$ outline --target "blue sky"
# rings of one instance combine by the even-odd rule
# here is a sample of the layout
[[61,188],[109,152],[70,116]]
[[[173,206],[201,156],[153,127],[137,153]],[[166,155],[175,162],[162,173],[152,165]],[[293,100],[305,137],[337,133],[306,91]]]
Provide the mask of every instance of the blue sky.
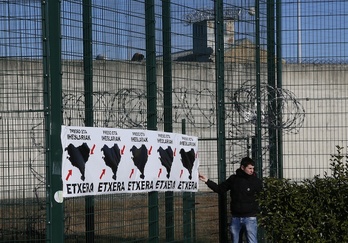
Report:
[[[282,12],[283,16],[282,27],[283,31],[282,35],[283,49],[283,57],[288,58],[296,58],[300,46],[300,57],[304,60],[317,58],[321,60],[326,59],[334,60],[343,59],[348,60],[348,28],[346,24],[348,20],[348,1],[342,0],[341,1],[307,0],[294,1],[286,0],[283,4]],[[301,16],[297,18],[298,8],[300,11]]]
[[[348,1],[342,0],[282,0],[282,50],[283,58],[296,61],[300,57],[302,61],[315,60],[346,61],[348,56],[348,27],[345,26],[348,21]],[[94,32],[93,33],[94,43],[93,47],[94,55],[103,54],[109,59],[129,59],[136,52],[145,53],[144,5],[143,0],[123,1],[95,0],[91,2],[96,6],[93,11]],[[0,57],[6,56],[40,57],[42,48],[41,43],[41,2],[36,0],[9,0],[0,2]],[[192,48],[192,25],[185,24],[182,20],[186,16],[193,13],[197,9],[213,9],[213,0],[172,0],[172,38],[173,52],[181,51]],[[63,58],[82,59],[82,43],[81,0],[62,1],[63,14],[62,19],[62,42]],[[237,7],[241,9],[240,19],[236,24],[236,39],[247,37],[253,40],[254,32],[254,27],[249,24],[254,18],[247,14],[247,9],[255,3],[250,0],[226,1],[225,7]],[[156,8],[156,31],[157,52],[161,55],[161,1],[155,0]],[[265,20],[261,14],[261,23],[265,26]],[[227,4],[232,1],[233,5]]]

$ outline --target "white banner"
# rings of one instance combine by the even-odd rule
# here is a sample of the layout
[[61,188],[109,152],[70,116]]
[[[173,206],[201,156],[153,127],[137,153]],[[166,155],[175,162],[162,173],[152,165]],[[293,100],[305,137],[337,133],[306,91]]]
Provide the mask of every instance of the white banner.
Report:
[[62,164],[63,197],[73,197],[91,195],[122,193],[131,193],[155,191],[179,191],[194,192],[198,191],[198,169],[199,165],[198,152],[198,137],[179,134],[146,130],[82,127],[62,126],[61,139],[63,149]]

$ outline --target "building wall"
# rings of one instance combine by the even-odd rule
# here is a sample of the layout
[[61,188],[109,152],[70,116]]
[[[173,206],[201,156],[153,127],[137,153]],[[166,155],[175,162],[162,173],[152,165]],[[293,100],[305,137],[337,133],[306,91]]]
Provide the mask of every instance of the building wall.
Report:
[[[206,53],[205,49],[210,48],[213,50],[213,55],[215,52],[215,24],[213,20],[207,20],[199,22],[193,24],[193,49],[194,53]],[[234,43],[234,25],[235,21],[231,19],[225,19],[224,22],[224,49],[230,48]]]

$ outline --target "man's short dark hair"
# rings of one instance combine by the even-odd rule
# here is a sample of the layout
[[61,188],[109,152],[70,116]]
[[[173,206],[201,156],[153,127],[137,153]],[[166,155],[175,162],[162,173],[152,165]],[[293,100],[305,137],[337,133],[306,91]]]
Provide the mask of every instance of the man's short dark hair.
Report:
[[244,157],[241,161],[241,166],[246,167],[249,165],[255,166],[255,162],[249,157]]

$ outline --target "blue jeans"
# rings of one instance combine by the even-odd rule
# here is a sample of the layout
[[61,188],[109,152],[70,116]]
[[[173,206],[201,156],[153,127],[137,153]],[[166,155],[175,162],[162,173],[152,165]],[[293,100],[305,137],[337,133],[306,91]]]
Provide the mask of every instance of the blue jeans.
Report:
[[233,243],[238,243],[239,241],[240,231],[243,225],[246,229],[246,234],[248,242],[249,243],[257,243],[257,221],[256,217],[232,217],[230,226],[231,238]]

